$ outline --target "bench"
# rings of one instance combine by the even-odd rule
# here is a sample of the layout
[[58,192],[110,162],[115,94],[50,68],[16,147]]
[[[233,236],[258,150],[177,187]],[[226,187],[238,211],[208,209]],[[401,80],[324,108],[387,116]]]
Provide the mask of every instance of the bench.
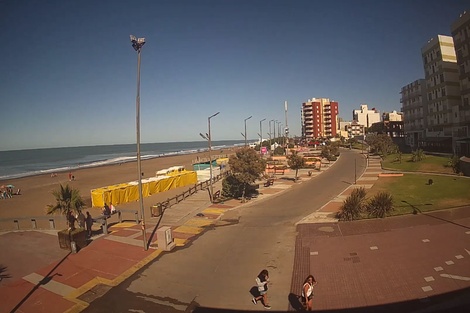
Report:
[[274,184],[274,180],[273,178],[269,178],[264,184],[265,187],[268,187],[273,185]]
[[274,174],[279,174],[284,175],[285,171],[284,169],[277,169],[277,167],[274,171]]

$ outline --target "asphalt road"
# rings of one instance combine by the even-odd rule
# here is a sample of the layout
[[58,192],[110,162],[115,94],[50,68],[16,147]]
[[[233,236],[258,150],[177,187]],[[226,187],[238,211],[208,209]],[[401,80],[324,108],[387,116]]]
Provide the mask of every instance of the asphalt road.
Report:
[[295,185],[287,191],[237,208],[225,214],[215,227],[206,232],[189,246],[165,254],[92,303],[84,312],[189,312],[196,307],[215,308],[224,308],[230,310],[263,310],[261,303],[256,306],[251,303],[250,289],[255,283],[254,279],[264,267],[270,272],[269,298],[273,311],[287,311],[295,251],[296,223],[306,216],[316,211],[355,181],[365,169],[366,162],[362,155],[350,150],[342,150],[341,156],[330,169],[308,181]]

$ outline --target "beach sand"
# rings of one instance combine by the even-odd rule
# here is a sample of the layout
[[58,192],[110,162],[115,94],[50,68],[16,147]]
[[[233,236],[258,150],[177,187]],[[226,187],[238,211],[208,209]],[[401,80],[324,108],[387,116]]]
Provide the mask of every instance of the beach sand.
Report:
[[[89,168],[78,169],[73,171],[75,181],[69,181],[69,172],[59,172],[54,178],[49,174],[0,181],[0,185],[12,184],[15,186],[14,191],[21,188],[21,194],[9,199],[0,199],[0,219],[22,217],[45,216],[45,207],[49,204],[55,204],[55,199],[51,191],[60,189],[60,184],[70,186],[79,190],[82,197],[86,204],[85,211],[89,210],[93,217],[101,215],[101,208],[91,208],[91,189],[137,180],[137,162],[126,163]],[[156,171],[175,166],[183,166],[188,170],[192,170],[192,162],[198,159],[208,159],[208,151],[190,154],[167,156],[141,161],[141,167],[144,174],[143,178],[155,177]],[[181,193],[190,187],[186,186],[142,198],[146,214],[149,214],[150,206]],[[141,204],[137,201],[118,205],[117,209],[124,209],[139,210]],[[227,148],[222,150],[212,150],[212,157],[230,155],[235,150]]]

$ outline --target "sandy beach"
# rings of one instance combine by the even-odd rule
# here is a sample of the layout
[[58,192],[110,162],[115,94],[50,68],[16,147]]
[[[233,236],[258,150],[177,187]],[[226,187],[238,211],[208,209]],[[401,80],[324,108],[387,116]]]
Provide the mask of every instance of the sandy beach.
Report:
[[[89,168],[79,169],[72,172],[75,178],[74,182],[69,180],[69,172],[59,172],[54,178],[49,174],[0,181],[0,185],[11,184],[15,186],[14,191],[21,188],[21,194],[9,199],[0,199],[0,218],[30,217],[35,216],[44,216],[46,205],[56,203],[51,191],[59,189],[60,184],[67,184],[79,190],[86,205],[86,209],[94,216],[100,215],[100,208],[91,208],[91,190],[97,188],[115,184],[128,182],[137,180],[137,162],[129,162],[120,164]],[[156,171],[174,166],[183,166],[188,170],[192,170],[192,164],[194,160],[208,158],[208,151],[192,154],[168,156],[147,160],[142,160],[141,166],[144,174],[143,179],[155,176]],[[150,206],[183,192],[189,187],[181,187],[144,198],[144,207],[148,215]],[[138,201],[119,205],[118,208],[138,210],[140,206]],[[234,149],[212,150],[212,156],[233,154]]]

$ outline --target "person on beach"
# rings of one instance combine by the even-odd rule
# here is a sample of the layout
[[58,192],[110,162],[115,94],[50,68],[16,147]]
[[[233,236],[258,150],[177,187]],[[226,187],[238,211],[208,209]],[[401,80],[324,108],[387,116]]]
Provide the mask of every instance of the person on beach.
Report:
[[313,309],[313,297],[314,293],[313,292],[313,288],[317,283],[313,275],[308,275],[303,284],[301,297],[304,304],[307,311],[312,311]]
[[257,284],[259,293],[260,295],[252,298],[252,302],[256,305],[259,300],[262,300],[265,309],[271,309],[271,307],[268,302],[267,292],[268,290],[269,274],[267,270],[263,269],[256,278],[255,280]]
[[85,223],[87,234],[88,237],[90,238],[92,234],[92,228],[93,220],[88,210],[86,213]]

